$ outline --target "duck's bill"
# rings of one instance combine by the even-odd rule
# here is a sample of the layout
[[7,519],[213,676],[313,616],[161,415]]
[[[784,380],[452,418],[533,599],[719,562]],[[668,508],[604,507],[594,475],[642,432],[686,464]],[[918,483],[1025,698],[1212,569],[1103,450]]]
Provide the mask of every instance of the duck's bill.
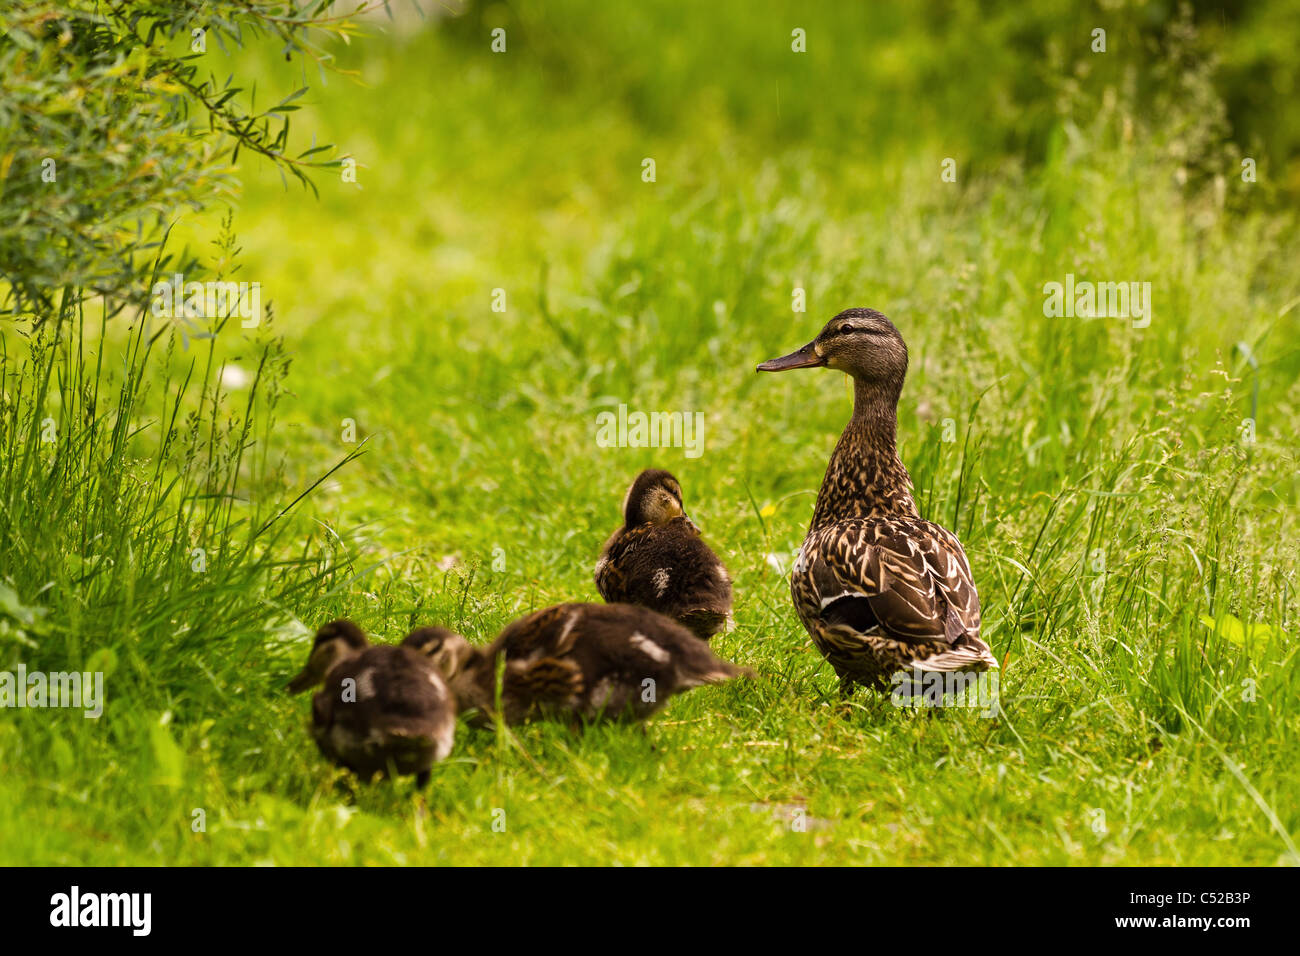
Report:
[[774,372],[800,368],[819,367],[825,364],[814,348],[814,343],[810,343],[787,355],[764,362],[757,366],[757,371],[765,371]]
[[307,690],[320,681],[320,676],[316,673],[314,668],[309,665],[295,677],[286,687],[287,692],[291,694],[297,694]]

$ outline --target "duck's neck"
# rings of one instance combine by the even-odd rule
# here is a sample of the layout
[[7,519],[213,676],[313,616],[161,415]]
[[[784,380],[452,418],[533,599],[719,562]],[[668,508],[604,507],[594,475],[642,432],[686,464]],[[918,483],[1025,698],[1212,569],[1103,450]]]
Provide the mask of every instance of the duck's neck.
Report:
[[830,459],[819,494],[810,531],[847,518],[898,515],[915,516],[917,512],[911,493],[911,479],[898,456],[896,448],[897,397],[878,386],[856,380],[853,416],[843,432]]

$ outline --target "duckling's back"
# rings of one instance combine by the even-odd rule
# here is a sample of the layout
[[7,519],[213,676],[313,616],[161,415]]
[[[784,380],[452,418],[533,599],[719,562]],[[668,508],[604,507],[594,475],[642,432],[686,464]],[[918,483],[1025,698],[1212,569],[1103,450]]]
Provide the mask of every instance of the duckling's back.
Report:
[[524,719],[534,713],[562,710],[585,719],[644,718],[660,708],[672,695],[708,683],[718,683],[744,673],[740,668],[718,658],[705,643],[676,622],[643,606],[620,603],[602,605],[573,603],[548,608],[513,623],[499,637],[493,649],[506,657],[506,673],[503,687],[509,719]]
[[377,773],[422,774],[451,751],[455,726],[455,703],[442,678],[429,661],[404,647],[375,646],[331,669],[323,689],[313,698],[313,735],[325,756],[367,778]]
[[602,596],[607,602],[635,604],[654,610],[684,625],[699,638],[707,641],[723,627],[731,610],[732,588],[730,577],[724,565],[686,518],[680,517],[661,525],[644,525],[619,530],[609,541],[596,568],[595,581]]

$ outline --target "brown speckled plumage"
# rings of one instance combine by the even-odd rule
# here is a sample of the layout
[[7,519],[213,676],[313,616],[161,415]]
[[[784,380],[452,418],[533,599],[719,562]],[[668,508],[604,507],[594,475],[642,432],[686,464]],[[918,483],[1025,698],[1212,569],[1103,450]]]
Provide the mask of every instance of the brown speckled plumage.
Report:
[[652,469],[642,472],[629,488],[624,505],[624,524],[607,540],[595,569],[595,583],[606,602],[635,604],[647,607],[678,621],[703,640],[709,640],[727,623],[732,603],[732,584],[726,568],[701,537],[698,529],[683,510],[680,483],[666,471]]
[[358,626],[344,619],[326,625],[318,631],[307,666],[290,685],[290,692],[300,692],[323,682],[323,687],[312,699],[312,735],[322,754],[333,762],[355,772],[364,779],[391,773],[416,775],[419,787],[427,783],[431,765],[447,756],[453,746],[456,706],[444,679],[428,659],[406,646],[370,645]]
[[514,621],[487,647],[477,648],[449,632],[425,643],[424,651],[447,678],[462,710],[477,710],[481,719],[494,711],[497,667],[502,669],[500,697],[504,717],[509,724],[550,716],[585,722],[600,719],[643,719],[662,707],[672,695],[706,684],[720,683],[748,672],[716,657],[707,645],[672,620],[643,607],[625,604],[592,604],[570,603],[547,608]]
[[834,667],[846,692],[856,683],[883,690],[893,674],[901,670],[947,671],[997,668],[997,661],[980,637],[980,602],[963,548],[951,532],[919,517],[911,493],[911,480],[896,452],[896,409],[907,367],[907,349],[892,322],[874,310],[854,309],[838,314],[812,343],[795,353],[759,367],[769,371],[822,366],[843,370],[854,377],[854,412],[831,457],[818,496],[813,519],[791,575],[791,592],[797,613],[820,651]]

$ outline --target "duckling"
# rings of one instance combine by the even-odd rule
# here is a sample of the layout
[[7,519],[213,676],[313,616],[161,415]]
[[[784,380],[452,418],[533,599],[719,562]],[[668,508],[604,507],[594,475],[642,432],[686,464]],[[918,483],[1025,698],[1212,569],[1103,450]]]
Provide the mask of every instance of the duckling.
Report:
[[451,753],[455,727],[456,705],[440,672],[424,657],[410,647],[383,645],[371,646],[361,629],[349,620],[336,620],[319,628],[306,666],[286,687],[293,695],[325,683],[312,700],[312,734],[323,756],[367,779],[378,773],[416,774],[416,787],[423,788],[430,780],[430,766]]
[[495,708],[498,661],[502,661],[501,706],[506,722],[515,723],[546,717],[568,717],[579,722],[603,719],[644,719],[664,705],[671,696],[702,685],[721,683],[738,676],[752,676],[752,672],[717,658],[707,645],[677,623],[647,608],[633,605],[567,603],[541,610],[511,623],[487,647],[473,647],[462,637],[440,628],[422,628],[407,636],[406,646],[418,646],[446,678],[462,710],[477,710],[480,722],[487,719]]
[[837,314],[813,341],[793,353],[758,365],[759,372],[822,367],[844,371],[854,379],[854,411],[834,450],[820,488],[809,530],[792,570],[791,591],[796,611],[815,644],[837,672],[845,697],[858,685],[884,690],[891,676],[900,671],[982,671],[999,665],[980,635],[980,603],[967,558],[955,534],[919,516],[911,492],[911,480],[896,451],[897,410],[909,359],[902,335],[890,320],[875,310],[856,307]]
[[649,468],[638,475],[627,492],[623,505],[624,524],[607,540],[595,569],[595,583],[605,601],[613,603],[623,602],[641,605],[673,618],[706,642],[728,621],[732,605],[732,583],[726,568],[702,539],[699,530],[684,511],[680,482],[667,471]]

